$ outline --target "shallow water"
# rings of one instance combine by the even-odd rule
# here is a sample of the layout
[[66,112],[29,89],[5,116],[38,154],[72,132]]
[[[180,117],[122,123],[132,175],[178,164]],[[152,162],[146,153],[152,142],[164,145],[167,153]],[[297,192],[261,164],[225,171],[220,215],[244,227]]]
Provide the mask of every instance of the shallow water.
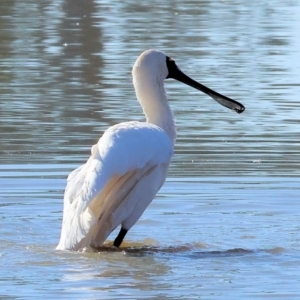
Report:
[[299,184],[295,178],[263,177],[242,177],[170,178],[139,222],[132,228],[120,250],[111,249],[112,237],[102,249],[94,250],[90,249],[80,253],[57,251],[53,250],[59,238],[61,217],[61,190],[64,185],[65,165],[60,165],[56,168],[43,165],[43,173],[47,175],[42,177],[40,172],[30,172],[30,168],[23,168],[17,171],[9,166],[1,166],[1,198],[6,200],[1,209],[1,228],[0,259],[3,270],[0,276],[0,289],[2,295],[9,295],[13,297],[28,298],[45,296],[49,298],[60,297],[92,299],[114,299],[118,298],[137,299],[165,299],[192,298],[223,299],[227,296],[238,298],[269,298],[278,297],[295,299],[299,297],[299,249],[300,245],[299,230],[300,204],[298,200]]
[[[298,1],[249,2],[239,1],[161,1],[155,5],[139,4],[130,0],[121,3],[114,1],[30,1],[1,3],[0,18],[0,221],[0,299],[30,299],[34,298],[107,299],[296,299],[300,297],[299,176],[299,89],[300,85],[299,32],[300,5]],[[200,82],[243,103],[247,111],[240,115],[231,112],[197,91],[171,80],[166,83],[167,92],[177,120],[178,138],[167,182],[137,224],[130,230],[120,252],[110,248],[115,232],[103,248],[78,253],[55,251],[60,235],[63,192],[68,174],[87,159],[91,147],[108,126],[127,120],[144,120],[141,109],[136,102],[130,74],[131,67],[139,53],[148,48],[161,49],[174,58],[182,70]]]

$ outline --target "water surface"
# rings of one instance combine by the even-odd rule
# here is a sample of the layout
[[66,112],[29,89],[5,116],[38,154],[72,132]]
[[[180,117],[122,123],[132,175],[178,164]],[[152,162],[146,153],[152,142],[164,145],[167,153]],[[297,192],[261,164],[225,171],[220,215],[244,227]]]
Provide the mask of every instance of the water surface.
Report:
[[[0,15],[0,221],[0,297],[22,299],[42,298],[100,299],[296,299],[300,297],[299,178],[299,89],[300,85],[299,32],[300,4],[296,1],[251,2],[239,1],[161,1],[152,5],[130,1],[38,1],[30,0],[25,3],[6,1],[1,4]],[[181,69],[196,80],[244,104],[247,109],[241,116],[226,109],[205,95],[172,80],[167,80],[166,89],[177,121],[178,137],[167,182],[139,221],[126,236],[126,242],[120,251],[113,251],[110,246],[114,232],[103,249],[76,253],[55,251],[61,228],[63,191],[68,173],[88,159],[90,148],[108,126],[127,120],[145,120],[137,103],[131,81],[131,68],[137,56],[147,48],[161,49],[175,59]]]

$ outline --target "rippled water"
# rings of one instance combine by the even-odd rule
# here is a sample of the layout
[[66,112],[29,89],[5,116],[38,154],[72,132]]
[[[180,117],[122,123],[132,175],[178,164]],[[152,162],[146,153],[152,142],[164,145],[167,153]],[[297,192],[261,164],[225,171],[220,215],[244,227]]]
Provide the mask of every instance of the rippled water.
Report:
[[[300,91],[299,26],[300,5],[298,1],[184,1],[160,1],[153,5],[131,1],[29,1],[2,2],[0,12],[0,127],[1,132],[0,155],[0,298],[28,298],[119,299],[226,299],[269,298],[296,299],[300,297],[299,178],[299,96]],[[62,198],[67,174],[86,160],[91,147],[108,126],[127,120],[144,120],[131,83],[131,67],[138,55],[147,48],[161,49],[174,58],[182,70],[200,82],[243,103],[247,109],[241,116],[229,111],[201,93],[172,80],[166,83],[167,92],[177,120],[178,139],[167,182],[140,220],[126,236],[126,243],[120,252],[108,247],[115,236],[110,237],[108,244],[97,252],[74,253],[54,251],[59,238],[62,214]]]

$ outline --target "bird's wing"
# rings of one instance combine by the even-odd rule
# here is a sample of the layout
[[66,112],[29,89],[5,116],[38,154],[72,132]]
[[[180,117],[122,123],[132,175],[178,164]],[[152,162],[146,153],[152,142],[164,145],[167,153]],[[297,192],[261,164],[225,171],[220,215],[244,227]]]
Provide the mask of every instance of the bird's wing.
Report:
[[[148,164],[142,168],[131,171],[122,176],[116,176],[110,180],[104,188],[90,203],[88,207],[89,213],[93,216],[95,221],[86,236],[82,239],[78,245],[78,248],[82,248],[88,245],[92,245],[96,247],[100,247],[109,235],[118,225],[126,223],[133,225],[139,218],[142,213],[153,199],[155,195],[164,182],[168,164],[164,164],[156,166],[152,166]],[[157,172],[162,168],[164,172]],[[125,228],[129,230],[131,226]],[[141,212],[140,211],[141,206],[143,208]],[[140,194],[142,190],[143,195]]]
[[[78,249],[87,245],[95,234],[100,235],[95,230],[106,232],[101,239],[106,239],[108,234],[120,224],[103,225],[109,224],[109,220],[108,216],[118,208],[123,203],[127,196],[141,179],[148,175],[158,166],[168,164],[173,153],[173,146],[165,132],[157,126],[145,123],[133,122],[125,122],[109,128],[100,139],[98,143],[92,147],[92,154],[86,164],[73,171],[69,176],[64,198],[64,210],[62,231],[60,242],[56,249]],[[164,177],[157,186],[157,191],[164,182]]]

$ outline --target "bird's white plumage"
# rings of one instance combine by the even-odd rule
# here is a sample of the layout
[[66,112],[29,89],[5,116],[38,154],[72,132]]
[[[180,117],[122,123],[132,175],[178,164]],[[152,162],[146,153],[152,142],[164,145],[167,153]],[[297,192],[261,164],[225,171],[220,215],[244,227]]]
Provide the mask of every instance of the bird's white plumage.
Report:
[[[92,244],[100,246],[110,233],[114,229],[129,217],[137,204],[142,208],[145,202],[144,207],[141,212],[136,210],[132,217],[137,214],[137,220],[149,204],[164,181],[168,165],[173,152],[173,145],[165,132],[159,127],[152,124],[137,122],[126,122],[111,127],[104,133],[97,144],[92,147],[91,156],[86,164],[73,171],[69,176],[64,198],[64,216],[61,239],[57,249],[71,249],[75,250]],[[110,184],[116,192],[127,185],[127,189],[131,189],[140,181],[141,189],[134,189],[135,197],[123,204],[127,209],[115,209],[105,207],[102,202],[108,201],[112,204],[120,205],[124,198],[124,194],[120,193],[113,196],[109,196],[111,192],[109,187],[107,192],[105,188]],[[118,221],[111,224],[105,232],[99,228],[98,239],[90,235],[87,240],[82,241],[95,226],[101,214],[106,214],[102,218],[107,219],[108,215],[114,214]],[[151,188],[151,192],[149,195],[149,181],[144,182],[140,180],[148,176],[153,177],[154,173],[156,179]],[[121,184],[120,179],[124,178],[125,184]],[[95,202],[102,203],[97,206]],[[133,223],[129,228],[138,220]]]
[[176,136],[176,131],[172,113],[168,104],[163,85],[163,80],[167,77],[166,57],[162,52],[149,50],[141,54],[133,68],[134,85],[138,99],[142,106],[148,122],[126,122],[118,124],[107,129],[96,145],[91,147],[91,155],[87,162],[69,175],[64,196],[64,209],[61,236],[57,249],[77,250],[89,246],[100,246],[114,229],[120,225],[128,230],[135,224],[161,187],[165,180],[170,160],[173,154],[174,143]]

